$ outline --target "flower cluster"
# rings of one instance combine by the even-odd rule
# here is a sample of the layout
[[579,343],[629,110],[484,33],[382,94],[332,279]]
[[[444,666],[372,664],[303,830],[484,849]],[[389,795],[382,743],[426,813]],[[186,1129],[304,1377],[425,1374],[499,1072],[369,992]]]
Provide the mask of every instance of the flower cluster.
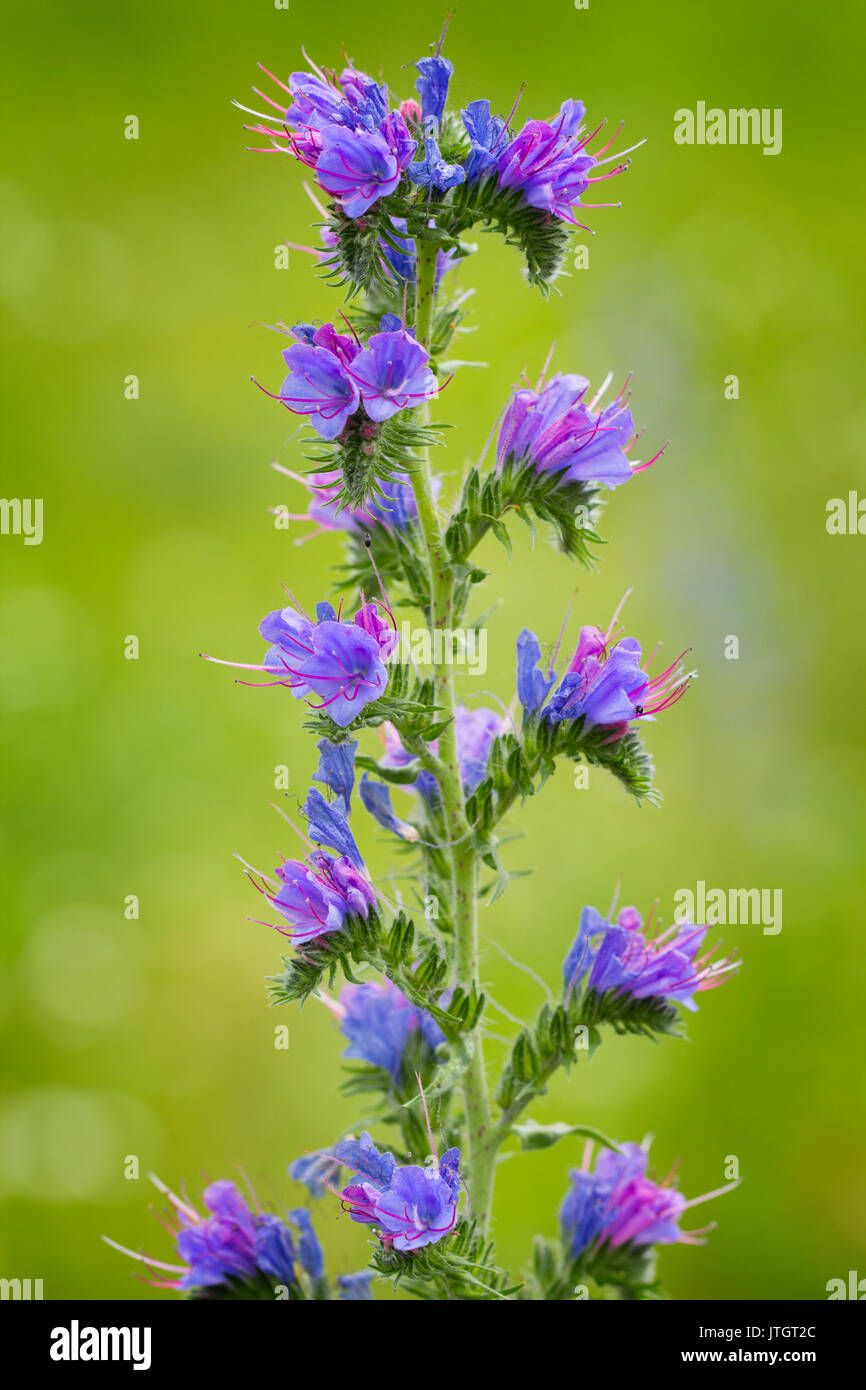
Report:
[[654,678],[647,671],[655,653],[643,664],[641,646],[633,637],[618,638],[614,619],[605,633],[593,626],[582,626],[577,647],[558,684],[553,662],[547,671],[540,669],[541,649],[536,634],[524,628],[517,640],[517,693],[526,715],[535,715],[552,724],[581,721],[585,731],[598,727],[609,730],[608,742],[615,742],[635,721],[650,720],[683,697],[695,673],[685,671],[679,658]]
[[460,1190],[459,1149],[448,1149],[439,1160],[434,1153],[428,1165],[398,1165],[390,1152],[380,1153],[366,1132],[358,1140],[345,1140],[336,1145],[334,1152],[337,1159],[354,1172],[340,1195],[354,1222],[378,1226],[383,1244],[401,1252],[415,1251],[440,1240],[455,1228]]
[[570,1189],[561,1206],[560,1219],[563,1241],[572,1259],[579,1259],[593,1248],[606,1247],[612,1250],[629,1245],[644,1247],[656,1244],[701,1243],[701,1237],[710,1227],[691,1232],[681,1232],[677,1224],[685,1210],[729,1190],[724,1188],[689,1201],[673,1186],[671,1176],[659,1183],[647,1175],[648,1151],[640,1145],[627,1142],[617,1151],[603,1150],[591,1168],[592,1146],[588,1146],[583,1167],[572,1172]]
[[506,119],[492,114],[489,99],[474,100],[460,114],[460,124],[449,130],[449,153],[443,156],[442,139],[446,126],[446,106],[453,65],[439,53],[416,62],[418,100],[410,98],[391,110],[388,88],[349,64],[339,73],[316,68],[291,74],[288,84],[261,67],[274,86],[271,96],[257,88],[252,89],[270,109],[269,113],[235,103],[257,121],[245,128],[269,141],[261,152],[286,151],[313,170],[319,185],[350,219],[362,219],[377,202],[393,195],[404,181],[406,193],[414,185],[439,195],[487,180],[498,190],[517,192],[526,205],[568,225],[581,226],[575,212],[591,185],[624,172],[629,162],[621,155],[607,155],[621,128],[592,154],[588,147],[606,126],[604,120],[594,131],[584,128],[584,103],[569,97],[549,121],[528,120],[516,135],[510,130],[513,113]]
[[604,173],[592,175],[591,170],[622,156],[603,157],[617,135],[594,154],[589,153],[587,146],[603,128],[604,122],[594,131],[584,132],[585,107],[581,101],[567,99],[562,103],[559,113],[548,121],[529,120],[514,139],[506,139],[508,123],[491,116],[489,101],[474,101],[462,115],[471,144],[471,178],[491,177],[502,188],[518,190],[527,203],[564,222],[579,226],[575,211],[590,185],[625,171],[628,161]]
[[377,899],[349,824],[351,794],[354,783],[354,759],[357,743],[333,745],[326,738],[319,741],[320,762],[315,777],[333,793],[333,800],[327,800],[317,788],[311,788],[302,808],[310,840],[337,852],[329,854],[320,849],[311,850],[305,860],[286,859],[275,870],[276,880],[259,873],[256,885],[286,923],[275,928],[298,946],[343,928],[351,916],[366,920]]
[[497,442],[497,465],[500,471],[507,466],[528,466],[540,474],[555,477],[560,484],[593,482],[612,490],[653,464],[663,451],[643,463],[630,463],[628,454],[636,439],[633,417],[625,401],[625,386],[610,405],[596,409],[607,387],[607,381],[593,399],[588,400],[589,380],[576,374],[557,374],[546,385],[540,382],[537,391],[527,387],[514,391],[504,414]]
[[400,411],[415,407],[436,394],[437,383],[428,365],[429,354],[392,314],[381,318],[381,331],[371,336],[364,348],[357,337],[338,333],[333,325],[297,324],[291,331],[298,340],[282,353],[289,372],[280,390],[279,399],[292,413],[306,415],[320,437],[329,441],[339,437],[362,404],[366,425],[361,421],[359,427],[373,437],[376,427]]
[[655,998],[696,1011],[695,994],[721,985],[740,964],[733,958],[713,960],[714,950],[699,956],[708,928],[681,922],[654,936],[649,936],[639,912],[633,906],[622,909],[615,923],[606,920],[594,907],[585,907],[581,914],[578,932],[564,963],[563,972],[566,995],[582,983],[598,995],[611,991],[634,1000]]
[[341,205],[347,217],[359,218],[380,198],[394,192],[415,152],[418,141],[410,136],[402,111],[389,111],[387,89],[349,64],[338,77],[321,71],[292,73],[288,85],[262,67],[282,95],[278,101],[254,89],[277,115],[249,111],[259,122],[247,129],[271,139],[270,149],[284,149],[315,171],[318,184]]
[[[251,1204],[232,1182],[221,1179],[207,1186],[201,1198],[207,1215],[202,1215],[185,1196],[180,1198],[155,1178],[151,1179],[170,1204],[169,1212],[159,1219],[175,1241],[182,1264],[169,1263],[128,1249],[103,1236],[105,1242],[154,1271],[174,1276],[168,1279],[149,1279],[145,1282],[202,1297],[273,1298],[276,1286],[291,1292],[287,1296],[310,1298],[327,1296],[323,1253],[307,1210],[302,1208],[287,1211],[285,1220],[262,1209],[253,1193]],[[343,1301],[370,1298],[369,1275],[364,1273],[338,1278]]]

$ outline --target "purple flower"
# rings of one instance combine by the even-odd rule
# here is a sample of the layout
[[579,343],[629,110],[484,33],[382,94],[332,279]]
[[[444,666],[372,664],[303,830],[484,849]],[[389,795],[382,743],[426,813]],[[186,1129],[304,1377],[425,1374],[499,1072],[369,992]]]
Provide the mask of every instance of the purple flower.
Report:
[[439,56],[421,58],[415,65],[420,74],[415,83],[416,90],[421,98],[421,119],[424,124],[430,119],[434,120],[438,126],[442,119],[446,103],[450,79],[453,73],[453,65],[450,61]]
[[[347,727],[366,705],[383,694],[387,683],[387,673],[383,662],[393,650],[393,632],[377,616],[377,604],[363,605],[352,621],[340,621],[329,604],[319,604],[315,623],[290,607],[270,613],[260,625],[261,635],[271,644],[261,669],[278,678],[275,683],[288,686],[296,699],[306,698],[313,708],[325,710],[334,723],[343,728]],[[319,703],[313,705],[313,697],[318,697]]]
[[376,905],[376,895],[364,871],[356,866],[347,856],[332,857],[320,851],[312,851],[308,862],[287,859],[276,870],[279,886],[276,892],[262,891],[286,922],[288,927],[277,926],[276,930],[289,937],[294,945],[301,945],[318,937],[341,929],[350,915],[367,919],[370,908]]
[[125,1248],[107,1237],[102,1238],[110,1245],[154,1270],[172,1274],[174,1278],[148,1281],[158,1286],[183,1291],[210,1288],[236,1281],[248,1283],[264,1275],[281,1283],[295,1283],[294,1250],[291,1236],[285,1225],[277,1216],[250,1208],[233,1182],[222,1180],[210,1184],[203,1193],[203,1203],[208,1215],[202,1216],[186,1197],[178,1197],[154,1177],[153,1182],[171,1204],[171,1213],[161,1222],[175,1238],[181,1265],[167,1263]]
[[321,149],[316,164],[316,175],[321,186],[339,201],[347,217],[357,218],[367,211],[376,200],[393,192],[399,183],[402,171],[398,158],[383,135],[363,130],[349,131],[331,125],[323,132]]
[[459,1165],[460,1151],[452,1148],[439,1159],[424,1167],[415,1165],[397,1166],[392,1154],[378,1152],[366,1132],[359,1141],[342,1141],[334,1151],[345,1165],[356,1170],[340,1196],[355,1222],[379,1226],[382,1242],[400,1251],[412,1251],[437,1242],[453,1230],[457,1220],[457,1208],[460,1192]]
[[584,1167],[571,1173],[572,1186],[559,1209],[563,1240],[573,1258],[577,1258],[590,1248],[686,1243],[701,1244],[704,1231],[681,1232],[677,1224],[686,1209],[729,1190],[734,1184],[689,1201],[667,1179],[661,1185],[647,1175],[648,1154],[640,1145],[631,1143],[622,1145],[619,1152],[604,1150],[598,1155],[593,1172],[590,1167],[591,1145],[587,1150]]
[[178,1209],[178,1215],[185,1227],[177,1233],[178,1252],[189,1268],[176,1284],[180,1289],[210,1286],[223,1282],[228,1278],[250,1279],[256,1272],[255,1248],[256,1220],[233,1182],[217,1181],[206,1188],[203,1194],[204,1205],[211,1215],[203,1219],[189,1211]]
[[288,152],[315,171],[320,185],[339,202],[348,218],[361,217],[377,199],[394,191],[418,144],[409,134],[401,111],[388,112],[388,89],[349,64],[337,78],[320,71],[293,73],[287,85],[263,68],[278,88],[277,100],[255,89],[259,97],[273,108],[275,115],[240,106],[258,121],[246,128],[268,139],[269,149]]
[[508,462],[530,466],[540,474],[556,474],[561,482],[595,482],[612,490],[655,462],[663,450],[646,462],[633,465],[627,456],[636,436],[632,414],[622,400],[625,390],[608,406],[596,412],[594,408],[605,387],[594,400],[587,402],[588,380],[580,375],[557,374],[537,392],[525,387],[515,391],[504,415],[497,444],[497,464],[500,472]]
[[358,408],[360,397],[357,387],[347,371],[347,366],[358,353],[358,347],[351,338],[336,333],[332,325],[327,324],[316,330],[310,325],[299,325],[292,331],[303,340],[282,351],[289,372],[280,389],[280,400],[292,413],[310,415],[312,424],[322,439],[333,440],[342,433],[348,419]]
[[641,663],[642,653],[639,643],[631,637],[613,641],[616,617],[606,634],[591,625],[581,628],[579,643],[565,673],[548,699],[548,694],[556,678],[552,664],[546,674],[539,670],[540,648],[536,635],[524,628],[517,641],[517,679],[518,693],[526,714],[538,714],[550,723],[582,719],[585,731],[601,726],[612,730],[608,743],[620,739],[633,721],[654,719],[655,715],[677,702],[685,693],[695,672],[685,672],[680,658],[652,680]]
[[499,155],[496,166],[497,180],[502,187],[519,189],[528,203],[568,223],[578,225],[573,209],[591,182],[589,175],[597,160],[585,150],[586,139],[581,139],[580,132],[584,109],[581,103],[568,100],[563,103],[559,116],[550,123],[534,120],[527,122],[521,131]]
[[577,936],[564,963],[563,971],[566,993],[584,979],[587,989],[601,995],[610,990],[632,999],[659,998],[672,1005],[681,1004],[691,1011],[696,1011],[695,993],[721,985],[740,964],[733,957],[712,961],[714,950],[698,955],[708,927],[679,923],[652,938],[645,934],[641,916],[633,906],[621,911],[615,925],[607,921],[591,906],[582,910]]
[[429,354],[408,331],[402,329],[372,335],[365,349],[356,357],[349,369],[352,380],[359,388],[366,412],[370,418],[378,422],[385,421],[402,409],[414,407],[435,395],[437,390],[436,380],[428,365]]
[[294,72],[289,79],[289,90],[294,100],[285,113],[285,124],[295,128],[311,127],[320,130],[332,124],[351,130],[359,129],[376,130],[388,111],[387,89],[350,65],[341,74],[337,83],[321,74],[316,75],[305,72]]
[[399,1080],[404,1053],[411,1035],[418,1032],[431,1051],[445,1041],[445,1035],[430,1014],[411,1003],[395,985],[386,979],[382,984],[370,983],[343,986],[338,1003],[327,999],[326,1003],[339,1021],[340,1030],[350,1043],[343,1057],[364,1061],[387,1072],[395,1083]]

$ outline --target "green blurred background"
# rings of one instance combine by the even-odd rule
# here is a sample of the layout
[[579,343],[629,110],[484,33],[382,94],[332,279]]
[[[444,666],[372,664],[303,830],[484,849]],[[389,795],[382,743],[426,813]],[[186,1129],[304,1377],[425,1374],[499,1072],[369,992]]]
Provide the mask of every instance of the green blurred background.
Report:
[[[298,1201],[285,1165],[350,1124],[355,1109],[338,1094],[340,1040],[323,1008],[267,1010],[262,978],[278,964],[279,938],[244,920],[260,908],[231,853],[268,865],[293,844],[270,807],[275,765],[286,763],[302,797],[315,759],[286,693],[243,689],[196,653],[258,660],[257,623],[289,583],[306,606],[322,595],[341,546],[332,536],[299,548],[273,525],[268,506],[301,504],[302,490],[267,467],[301,463],[291,420],[248,383],[280,381],[279,343],[254,323],[330,316],[337,301],[298,252],[277,271],[275,244],[311,239],[300,168],[251,154],[230,97],[249,100],[257,60],[285,76],[307,50],[321,63],[338,63],[341,46],[404,97],[444,15],[434,7],[251,2],[9,4],[2,100],[7,127],[0,265],[6,403],[2,495],[45,498],[45,538],[40,548],[1,538],[5,1086],[0,1114],[0,1180],[6,1208],[0,1275],[43,1278],[46,1298],[153,1297],[99,1233],[170,1258],[168,1241],[148,1212],[149,1184],[123,1178],[127,1154],[174,1185],[248,1170],[262,1197]],[[666,1249],[661,1273],[676,1298],[822,1298],[827,1280],[865,1266],[863,948],[862,538],[826,534],[825,502],[864,484],[862,197],[852,166],[864,134],[853,6],[592,0],[588,8],[463,0],[448,33],[456,103],[486,96],[506,112],[525,81],[521,117],[548,116],[566,95],[583,97],[591,118],[626,118],[625,143],[648,137],[616,191],[623,209],[594,213],[590,259],[547,304],[521,281],[516,254],[489,236],[464,272],[479,329],[464,351],[491,369],[459,375],[447,392],[449,489],[481,445],[519,371],[536,372],[556,339],[555,367],[601,377],[634,370],[633,407],[649,448],[674,440],[662,463],[616,495],[604,518],[604,572],[579,575],[546,544],[518,543],[511,567],[495,543],[481,559],[496,571],[479,605],[505,598],[489,629],[489,674],[478,685],[511,699],[514,635],[524,623],[553,639],[575,582],[580,588],[573,622],[603,623],[628,585],[627,627],[649,645],[693,646],[702,677],[685,701],[648,730],[665,805],[640,810],[599,773],[585,792],[564,772],[516,817],[510,865],[531,869],[482,920],[483,934],[552,980],[586,901],[605,909],[621,874],[624,900],[672,916],[674,890],[696,884],[784,889],[783,932],[741,925],[720,934],[746,958],[740,978],[704,1000],[689,1042],[609,1039],[590,1067],[552,1086],[537,1117],[593,1123],[623,1139],[655,1132],[654,1159],[663,1172],[678,1155],[683,1188],[690,1196],[721,1184],[726,1156],[737,1155],[744,1185],[709,1211],[720,1223],[704,1249]],[[536,1228],[550,1234],[578,1143],[507,1160],[499,1172],[496,1232],[502,1259],[518,1267]],[[697,104],[784,108],[784,151],[674,145],[673,112]],[[483,971],[497,999],[521,1018],[536,1010],[538,987],[488,946]],[[318,1219],[334,1272],[362,1264],[365,1235],[325,1202]],[[376,872],[393,864],[384,838],[367,822],[361,842]],[[274,1049],[274,1026],[289,1024],[291,1049]],[[140,140],[122,138],[127,114],[140,117]],[[140,400],[124,400],[124,378],[140,376]],[[140,920],[124,919],[126,895],[140,896]],[[126,635],[140,638],[140,660],[123,659]],[[727,635],[739,636],[740,660],[723,659]],[[740,377],[739,401],[722,394],[730,373]]]

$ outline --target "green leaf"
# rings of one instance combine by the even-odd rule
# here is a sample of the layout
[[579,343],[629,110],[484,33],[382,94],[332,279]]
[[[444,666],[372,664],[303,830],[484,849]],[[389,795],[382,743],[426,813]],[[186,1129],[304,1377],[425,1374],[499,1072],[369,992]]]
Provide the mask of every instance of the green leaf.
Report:
[[512,1126],[512,1132],[521,1140],[521,1147],[525,1150],[535,1150],[548,1148],[570,1135],[578,1135],[594,1141],[607,1148],[619,1152],[619,1146],[596,1128],[583,1125],[569,1125],[563,1121],[544,1125],[530,1119],[523,1123]]

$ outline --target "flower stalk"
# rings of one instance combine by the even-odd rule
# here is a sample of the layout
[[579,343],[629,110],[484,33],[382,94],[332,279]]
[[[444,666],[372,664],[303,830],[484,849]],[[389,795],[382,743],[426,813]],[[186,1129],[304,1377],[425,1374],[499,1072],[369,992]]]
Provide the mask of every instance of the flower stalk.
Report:
[[[455,949],[453,982],[468,991],[479,988],[478,936],[478,859],[471,828],[467,821],[456,739],[454,677],[451,662],[438,662],[434,672],[435,698],[443,717],[449,721],[439,740],[440,789],[450,857]],[[465,1043],[470,1055],[463,1082],[466,1123],[466,1176],[471,1212],[486,1234],[490,1221],[495,1157],[481,1024],[480,1020]],[[452,628],[454,608],[453,564],[447,551],[434,500],[429,447],[424,447],[418,466],[411,475],[420,524],[424,537],[430,573],[430,628],[446,632]],[[416,338],[429,353],[432,349],[438,248],[435,239],[416,240]],[[425,426],[430,424],[431,404],[427,399],[419,409]]]

